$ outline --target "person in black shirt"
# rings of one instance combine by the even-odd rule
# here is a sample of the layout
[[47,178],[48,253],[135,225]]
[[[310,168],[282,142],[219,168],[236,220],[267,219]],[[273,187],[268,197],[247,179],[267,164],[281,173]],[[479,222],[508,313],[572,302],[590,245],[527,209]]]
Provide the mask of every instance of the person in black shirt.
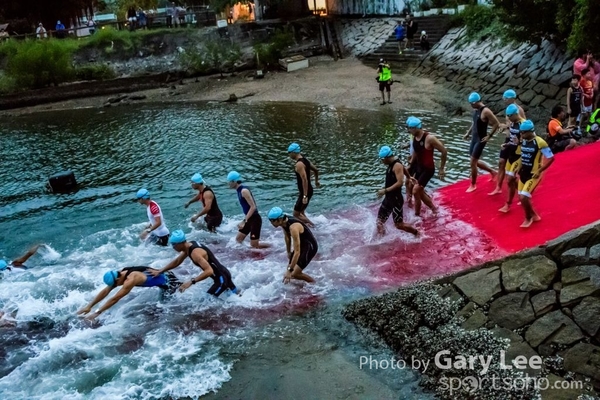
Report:
[[223,215],[218,205],[216,197],[213,190],[208,186],[206,186],[202,176],[198,173],[197,173],[191,177],[191,184],[192,188],[198,190],[198,194],[184,205],[186,209],[192,202],[201,201],[204,207],[195,215],[191,218],[191,222],[195,223],[200,217],[205,216],[205,220],[207,228],[210,232],[216,232],[216,228],[220,226],[223,219]]
[[299,195],[294,207],[293,216],[307,225],[314,228],[314,225],[305,214],[305,211],[313,195],[313,188],[311,182],[311,172],[314,173],[316,188],[320,187],[319,176],[318,169],[305,157],[301,153],[300,145],[296,143],[292,143],[288,148],[288,154],[291,159],[295,161],[295,172],[299,194]]
[[271,223],[274,227],[282,227],[284,231],[284,235],[289,262],[287,268],[283,281],[286,285],[292,279],[302,280],[309,283],[313,283],[314,279],[303,272],[318,251],[318,245],[314,236],[306,224],[295,218],[289,217],[278,207],[274,207],[269,211],[268,216]]
[[389,146],[383,146],[379,152],[379,157],[384,165],[387,165],[385,187],[377,192],[377,197],[385,197],[380,207],[378,214],[377,228],[380,235],[385,235],[385,223],[391,214],[393,214],[394,225],[399,229],[413,234],[416,236],[420,233],[412,225],[408,224],[403,221],[403,207],[404,201],[402,193],[403,180],[405,175],[410,178],[407,171],[394,154]]

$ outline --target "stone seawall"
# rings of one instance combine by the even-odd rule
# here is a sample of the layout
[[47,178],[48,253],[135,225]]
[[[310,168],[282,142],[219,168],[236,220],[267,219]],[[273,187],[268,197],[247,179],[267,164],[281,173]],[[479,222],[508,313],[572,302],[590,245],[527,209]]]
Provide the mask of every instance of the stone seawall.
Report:
[[361,19],[339,19],[338,21],[342,44],[346,51],[354,56],[359,57],[372,53],[384,44],[387,39],[392,35],[397,24],[398,18],[363,18]]
[[[378,333],[386,343],[407,360],[417,359],[430,361],[428,370],[421,368],[423,385],[435,392],[441,399],[533,399],[540,395],[543,400],[572,399],[596,399],[600,390],[600,222],[568,234],[542,247],[514,255],[505,259],[485,264],[478,268],[426,284],[406,288],[378,297],[361,300],[350,304],[343,313],[347,319]],[[448,370],[435,366],[435,355],[444,350],[450,351],[445,357],[490,355],[494,361],[488,371],[476,363],[473,369],[454,366]],[[552,385],[557,382],[561,389],[538,390],[534,388],[492,387],[492,378],[514,380],[522,379],[524,375],[546,379]],[[506,366],[520,356],[530,360],[541,356],[541,369],[528,365],[525,370],[503,369],[499,360],[503,351]],[[472,391],[466,386],[453,393],[443,389],[449,377],[472,383],[472,376],[477,377],[477,390]],[[582,387],[565,389],[573,381],[582,382]]]
[[531,119],[539,123],[545,123],[549,118],[551,108],[558,104],[565,105],[567,90],[571,76],[574,59],[568,56],[551,42],[545,40],[540,44],[521,43],[502,45],[498,41],[488,40],[481,42],[466,42],[466,28],[455,28],[450,30],[442,40],[435,45],[419,67],[413,72],[417,75],[429,77],[457,92],[457,96],[466,103],[468,94],[473,91],[478,91],[482,96],[485,103],[497,114],[504,115],[505,105],[502,99],[503,92],[510,88],[516,90],[520,102]]

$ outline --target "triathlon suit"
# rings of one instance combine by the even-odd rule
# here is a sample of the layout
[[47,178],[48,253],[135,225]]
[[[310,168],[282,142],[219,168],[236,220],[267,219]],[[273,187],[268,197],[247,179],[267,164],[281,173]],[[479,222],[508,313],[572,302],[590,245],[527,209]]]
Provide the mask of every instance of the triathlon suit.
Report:
[[221,225],[223,218],[223,214],[219,208],[216,196],[214,192],[211,188],[207,186],[200,194],[200,198],[202,202],[203,206],[206,206],[204,199],[204,194],[207,190],[213,194],[213,201],[211,207],[209,211],[205,216],[205,221],[207,225],[207,229],[212,232],[216,231],[216,228]]
[[[386,194],[378,212],[378,220],[385,223],[391,214],[393,214],[394,223],[403,223],[403,205],[404,201],[401,187],[393,191],[388,191]],[[393,168],[399,162],[396,158],[392,164],[388,166],[386,173],[385,187],[388,188],[398,182],[397,181]]]
[[169,235],[169,231],[165,224],[165,220],[162,213],[160,206],[154,201],[150,201],[147,207],[147,214],[150,224],[154,225],[156,221],[156,217],[160,217],[161,221],[161,225],[150,233],[151,238],[150,240],[154,243],[163,246],[167,246],[168,242]]
[[581,112],[581,103],[583,94],[583,90],[580,85],[576,88],[571,87],[570,104],[571,112],[569,116],[573,118],[578,118]]
[[208,262],[213,270],[213,274],[211,277],[214,282],[207,292],[208,293],[217,297],[225,291],[229,289],[234,293],[238,293],[237,289],[232,280],[229,270],[225,267],[217,260],[212,251],[205,246],[194,241],[192,242],[188,252],[188,256],[194,264],[201,268],[199,264],[192,258],[192,253],[194,250],[199,248],[204,250],[208,256]]
[[[245,224],[239,231],[241,233],[245,235],[251,234],[251,240],[259,240],[261,232],[262,224],[262,219],[257,208],[253,215],[249,218]],[[242,195],[242,190],[246,189],[250,190],[244,185],[240,185],[237,189],[237,193],[239,201],[245,216],[246,216],[249,210],[250,210],[250,206],[246,199]],[[250,192],[253,199],[254,199],[252,193]]]
[[517,153],[517,150],[521,140],[520,127],[521,123],[525,120],[521,120],[517,122],[512,122],[509,128],[509,135],[505,141],[505,147],[502,149],[500,158],[506,159],[505,171],[507,175],[514,177],[516,174],[516,172],[520,166],[519,160],[521,155]]
[[481,121],[481,116],[486,106],[482,106],[482,107],[474,111],[473,115],[473,119],[472,136],[469,152],[471,157],[478,160],[481,156],[486,143],[482,143],[481,140],[487,136],[488,122]]
[[[288,221],[283,227],[283,228],[287,235],[291,238],[290,228],[292,224],[299,223],[303,226],[304,230],[300,235],[300,256],[298,260],[297,264],[303,271],[310,262],[316,254],[318,250],[318,245],[316,240],[314,236],[310,230],[305,224],[298,220],[292,217],[288,217]],[[290,256],[290,261],[294,254],[293,249]]]
[[143,266],[136,266],[132,267],[127,267],[122,269],[121,271],[126,271],[125,279],[133,272],[141,272],[145,274],[147,278],[143,284],[136,286],[145,287],[157,287],[168,292],[172,294],[181,284],[172,272],[169,271],[161,274],[155,277],[148,271],[149,267]]
[[[301,177],[299,173],[295,172],[299,192],[299,196],[296,203],[295,202],[294,211],[301,212],[305,211],[312,197],[313,193],[313,188],[311,182],[311,164],[309,160],[303,157],[295,163],[302,163],[305,169],[308,182],[308,192],[306,193],[303,192],[303,186]],[[303,196],[306,195],[308,200],[306,204],[303,204]]]
[[434,152],[434,148],[428,149],[426,147],[426,139],[429,134],[428,132],[424,132],[420,140],[413,139],[412,147],[413,146],[416,162],[416,172],[415,176],[420,186],[424,188],[434,175],[435,173]]
[[534,190],[539,183],[541,177],[533,178],[533,177],[539,170],[542,164],[542,156],[549,158],[553,157],[553,154],[547,144],[542,138],[535,136],[533,139],[529,140],[522,139],[520,147],[519,147],[521,155],[521,168],[519,171],[520,180],[518,186],[518,194],[532,198],[531,197]]

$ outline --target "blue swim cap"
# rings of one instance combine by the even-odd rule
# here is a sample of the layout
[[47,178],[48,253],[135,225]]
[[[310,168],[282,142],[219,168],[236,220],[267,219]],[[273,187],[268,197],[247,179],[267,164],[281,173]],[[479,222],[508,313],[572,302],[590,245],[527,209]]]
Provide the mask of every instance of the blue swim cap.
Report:
[[271,220],[275,220],[284,217],[285,215],[283,211],[280,207],[273,207],[268,213],[268,218]]
[[529,131],[533,131],[534,129],[534,125],[532,121],[530,120],[524,120],[520,125],[520,131],[524,131],[522,132]]
[[413,116],[412,116],[408,118],[406,122],[408,128],[414,128],[421,129],[422,125],[422,123],[420,119]]
[[136,198],[139,199],[149,199],[150,197],[150,193],[147,189],[143,188],[137,191]]
[[241,175],[237,172],[235,171],[231,171],[227,176],[227,181],[232,182],[242,181]]
[[8,268],[8,263],[4,260],[0,260],[0,271],[2,271]]
[[517,106],[514,104],[510,104],[506,109],[506,116],[511,116],[517,114],[518,114],[519,110]]
[[389,146],[384,146],[380,148],[379,153],[379,158],[381,159],[389,157],[394,155],[393,151],[392,150]]
[[103,277],[103,280],[106,285],[111,287],[115,286],[116,281],[118,278],[119,272],[115,270],[113,270],[105,273]]
[[504,91],[503,98],[506,99],[516,99],[517,95],[515,91],[511,89]]
[[481,97],[478,93],[474,92],[470,94],[468,98],[469,103],[475,103],[481,101]]
[[181,230],[175,230],[170,234],[169,241],[168,239],[169,244],[180,244],[185,242],[186,238],[185,233]]
[[199,173],[197,173],[193,175],[191,179],[192,182],[198,184],[203,184],[204,182],[202,175]]
[[300,153],[301,149],[299,144],[295,143],[292,143],[288,148],[287,152],[290,153]]

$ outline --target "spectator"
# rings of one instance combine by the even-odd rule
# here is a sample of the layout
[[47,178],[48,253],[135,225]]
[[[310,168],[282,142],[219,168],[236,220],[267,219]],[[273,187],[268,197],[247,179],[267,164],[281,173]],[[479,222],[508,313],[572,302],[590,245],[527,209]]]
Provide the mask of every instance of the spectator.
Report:
[[582,76],[584,75],[583,72],[584,69],[589,69],[591,73],[591,80],[593,83],[594,90],[595,106],[598,107],[598,102],[600,99],[600,94],[599,96],[600,88],[599,86],[600,82],[600,63],[593,58],[593,54],[588,50],[581,50],[578,54],[578,56],[574,63],[573,70],[574,74]]
[[430,50],[430,43],[426,31],[422,31],[421,33],[420,40],[420,45],[421,49],[427,52]]
[[567,116],[562,106],[555,106],[552,110],[552,118],[549,122],[547,127],[548,135],[548,140],[547,142],[553,153],[561,152],[561,151],[573,149],[577,143],[571,136],[575,127],[567,127],[566,129],[562,127],[562,122]]
[[94,34],[96,29],[96,25],[93,19],[94,18],[90,18],[87,23],[88,28],[90,35],[92,35]]
[[408,15],[407,17],[406,24],[406,36],[407,38],[406,49],[410,49],[410,50],[414,49],[414,45],[413,41],[414,39],[415,27],[414,29],[415,22],[412,17],[412,15]]
[[127,17],[129,24],[130,31],[132,31],[136,29],[137,19],[137,14],[135,9],[132,5],[128,10],[127,13]]
[[582,102],[581,115],[581,119],[586,120],[589,118],[593,110],[594,87],[593,82],[593,73],[590,68],[586,68],[582,70],[582,77],[580,81],[580,85],[583,93]]
[[62,24],[60,20],[58,20],[56,26],[55,25],[56,36],[58,39],[62,39],[66,37],[67,37],[67,31],[64,24]]
[[141,7],[140,7],[137,12],[137,17],[138,27],[141,29],[146,29],[147,27],[147,19],[146,14]]
[[398,46],[399,54],[402,54],[405,46],[406,44],[406,31],[404,25],[402,21],[398,21],[398,23],[395,29],[395,36],[398,43]]
[[47,37],[47,32],[42,23],[39,23],[37,28],[36,31],[36,35],[37,39],[46,39]]
[[171,6],[168,10],[168,12],[170,15],[170,21],[169,27],[175,27],[179,25],[178,12],[176,4],[172,1]]
[[9,36],[10,38],[8,31],[7,33],[3,27],[1,30],[0,28],[0,41],[4,41],[9,39]]
[[580,84],[581,76],[579,75],[573,75],[570,86],[567,92],[567,97],[566,101],[567,107],[567,112],[569,117],[568,126],[578,126],[580,132],[581,128],[581,121],[580,116],[581,112],[583,92],[582,88]]

